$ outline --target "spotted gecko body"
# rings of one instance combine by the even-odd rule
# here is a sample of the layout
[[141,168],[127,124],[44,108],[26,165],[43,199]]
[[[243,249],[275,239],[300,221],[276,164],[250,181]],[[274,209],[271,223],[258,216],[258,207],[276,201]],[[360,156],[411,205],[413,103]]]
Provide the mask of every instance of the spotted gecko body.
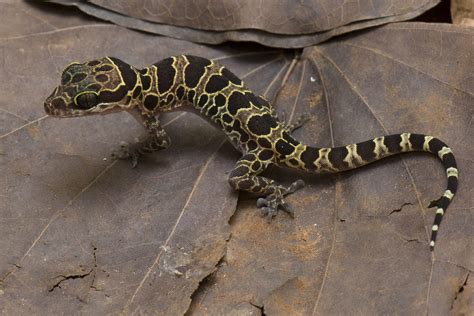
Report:
[[139,155],[167,148],[171,143],[170,138],[160,124],[159,113],[178,110],[188,110],[200,115],[224,132],[230,141],[242,154],[228,178],[233,188],[254,193],[262,197],[257,200],[257,206],[262,208],[262,212],[271,219],[280,208],[292,214],[290,205],[283,198],[303,186],[303,181],[299,180],[287,187],[283,186],[268,178],[258,175],[272,164],[317,173],[334,173],[357,168],[386,157],[405,152],[422,151],[437,155],[446,169],[448,182],[444,195],[429,206],[437,208],[432,231],[430,245],[433,249],[441,220],[456,191],[458,183],[458,171],[453,153],[445,143],[431,136],[407,133],[385,136],[355,144],[332,148],[319,148],[306,145],[294,139],[291,135],[292,131],[302,125],[302,119],[291,125],[285,125],[279,120],[270,104],[261,96],[256,95],[245,86],[243,82],[226,68],[204,58],[193,56],[175,56],[160,61],[146,68],[138,69],[114,57],[105,57],[84,63],[72,63],[62,72],[61,83],[45,101],[45,110],[49,115],[59,117],[74,117],[122,111],[128,111],[144,125],[150,134],[147,140],[119,154],[117,158],[130,158],[135,166]]

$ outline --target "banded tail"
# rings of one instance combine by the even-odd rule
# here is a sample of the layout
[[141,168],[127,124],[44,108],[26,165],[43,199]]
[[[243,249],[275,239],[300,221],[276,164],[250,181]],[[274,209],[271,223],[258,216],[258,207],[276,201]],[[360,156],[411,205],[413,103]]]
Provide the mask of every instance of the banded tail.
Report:
[[431,136],[419,134],[401,133],[377,138],[363,142],[340,147],[328,148],[317,148],[308,146],[301,144],[296,146],[294,153],[291,158],[283,161],[283,164],[289,167],[301,169],[312,172],[319,173],[334,173],[354,169],[393,155],[401,153],[419,151],[428,152],[438,156],[446,170],[447,176],[447,188],[443,196],[437,200],[430,203],[429,207],[437,207],[434,223],[432,227],[430,246],[431,250],[433,250],[436,240],[437,233],[443,216],[456,192],[458,184],[458,172],[455,158],[451,150],[445,143],[438,139]]

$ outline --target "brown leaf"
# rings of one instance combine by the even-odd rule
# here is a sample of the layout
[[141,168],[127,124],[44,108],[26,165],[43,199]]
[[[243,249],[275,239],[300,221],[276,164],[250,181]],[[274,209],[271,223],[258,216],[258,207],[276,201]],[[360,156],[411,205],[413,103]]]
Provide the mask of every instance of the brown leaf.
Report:
[[451,0],[451,12],[453,23],[456,24],[470,26],[474,26],[474,3],[470,0]]
[[[411,23],[395,24],[349,36],[306,49],[301,59],[290,60],[289,54],[240,44],[212,48],[162,37],[154,37],[104,24],[53,22],[36,33],[28,21],[49,21],[44,12],[21,3],[10,3],[9,17],[29,8],[31,18],[0,34],[0,232],[0,314],[142,313],[147,314],[183,314],[187,309],[194,291],[193,302],[189,314],[243,313],[296,314],[446,314],[473,310],[470,277],[474,264],[472,253],[473,201],[473,93],[472,29],[452,26]],[[297,213],[294,220],[281,213],[270,225],[257,214],[254,197],[242,194],[237,212],[227,224],[235,209],[236,196],[227,183],[227,176],[238,156],[219,133],[198,118],[179,113],[165,120],[174,146],[147,159],[136,169],[130,169],[126,162],[103,161],[120,140],[131,141],[143,131],[130,117],[121,114],[73,119],[45,118],[41,103],[57,83],[62,67],[71,61],[112,54],[140,67],[177,53],[190,53],[219,60],[248,82],[249,87],[272,98],[287,76],[287,80],[277,95],[276,107],[291,120],[303,113],[311,113],[313,120],[294,134],[309,145],[330,146],[365,140],[382,134],[406,131],[430,133],[443,139],[454,148],[460,171],[460,188],[443,221],[434,254],[429,252],[428,235],[434,213],[425,207],[444,191],[445,175],[438,160],[428,155],[414,154],[391,158],[368,167],[342,174],[318,176],[271,168],[266,175],[287,183],[303,177],[309,185],[288,198]],[[7,12],[0,3],[0,17]]]
[[[0,38],[5,39],[47,32],[53,32],[57,29],[72,28],[89,24],[97,24],[97,20],[84,14],[78,14],[77,10],[70,8],[63,8],[53,5],[45,3],[38,4],[34,3],[19,6],[17,0],[1,0],[0,4],[2,7],[2,22],[0,25]],[[37,12],[41,12],[40,16]]]
[[126,27],[185,40],[210,44],[218,44],[228,41],[250,41],[273,47],[290,48],[298,48],[310,46],[326,40],[334,36],[361,29],[382,24],[412,19],[438,4],[441,0],[418,0],[414,1],[400,0],[366,1],[345,2],[314,0],[298,3],[291,1],[282,2],[268,1],[217,1],[199,0],[193,1],[177,0],[159,0],[119,1],[98,0],[90,1],[47,0],[64,5],[74,5],[89,15]]
[[228,243],[227,252],[219,269],[196,293],[191,308],[192,314],[228,314],[240,311],[243,305],[257,306],[267,314],[327,315],[338,314],[448,314],[451,310],[473,310],[472,300],[465,296],[455,299],[468,274],[474,270],[473,241],[473,186],[474,170],[472,157],[474,153],[473,138],[474,93],[472,44],[474,33],[472,29],[439,24],[400,23],[365,32],[306,49],[276,101],[279,110],[285,110],[293,118],[302,113],[310,113],[314,119],[295,133],[297,138],[309,144],[320,146],[338,146],[369,139],[381,135],[408,131],[436,135],[451,145],[457,158],[460,172],[460,188],[442,223],[435,252],[431,253],[428,246],[430,229],[434,216],[434,210],[426,207],[444,191],[446,175],[437,158],[424,154],[411,154],[390,158],[364,168],[332,176],[316,176],[274,169],[269,172],[271,177],[288,183],[302,177],[309,185],[287,198],[297,212],[294,221],[281,213],[270,226],[255,213],[255,199],[243,195],[231,223],[231,239]]
[[43,100],[58,83],[62,67],[74,60],[87,60],[106,55],[114,55],[138,66],[147,65],[170,55],[186,53],[213,58],[229,66],[238,74],[262,92],[275,90],[289,61],[286,53],[247,46],[211,48],[177,40],[138,33],[112,25],[83,23],[72,27],[53,23],[34,34],[28,21],[49,20],[41,11],[22,3],[6,4],[8,10],[0,9],[0,15],[27,12],[30,18],[24,19],[13,36],[3,34],[0,38],[0,153],[0,229],[2,235],[0,249],[0,314],[6,314],[107,313],[141,313],[182,314],[187,310],[191,296],[201,280],[212,272],[225,251],[226,240],[229,236],[228,220],[235,210],[237,195],[228,185],[227,172],[231,170],[238,156],[221,134],[206,123],[191,114],[176,113],[164,121],[175,146],[142,162],[137,169],[131,169],[127,162],[105,160],[121,140],[131,141],[145,131],[125,113],[84,119],[57,119],[44,116]]

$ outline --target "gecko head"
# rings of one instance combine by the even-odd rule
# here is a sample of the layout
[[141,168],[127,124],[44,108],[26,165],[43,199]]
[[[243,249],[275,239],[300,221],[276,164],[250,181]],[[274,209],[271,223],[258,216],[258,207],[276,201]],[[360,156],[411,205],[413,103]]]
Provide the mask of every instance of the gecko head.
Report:
[[96,114],[103,114],[133,108],[136,104],[134,96],[134,92],[141,90],[138,70],[117,58],[111,57],[104,57],[102,58],[82,63],[75,62],[68,65],[61,74],[61,83],[45,101],[44,105],[45,111],[48,115],[59,117],[75,117]]

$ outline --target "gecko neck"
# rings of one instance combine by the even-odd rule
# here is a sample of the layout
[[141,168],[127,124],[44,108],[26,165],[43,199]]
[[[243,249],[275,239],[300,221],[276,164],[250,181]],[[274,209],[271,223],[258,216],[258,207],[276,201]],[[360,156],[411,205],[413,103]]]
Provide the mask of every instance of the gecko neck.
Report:
[[161,93],[158,91],[159,85],[156,72],[157,68],[153,65],[150,67],[144,68],[139,71],[141,84],[142,87],[140,101],[137,106],[145,113],[152,115],[156,115],[160,112],[164,112],[176,110],[184,104],[183,99],[179,92],[179,83],[176,82],[166,93]]

